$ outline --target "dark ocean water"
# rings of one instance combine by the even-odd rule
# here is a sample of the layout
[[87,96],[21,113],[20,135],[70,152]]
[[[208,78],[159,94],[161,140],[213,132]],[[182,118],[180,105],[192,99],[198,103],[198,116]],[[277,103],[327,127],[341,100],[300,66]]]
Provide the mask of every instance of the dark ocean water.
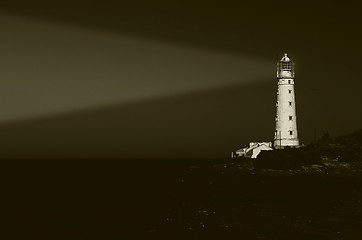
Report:
[[252,174],[224,166],[225,160],[102,160],[2,160],[0,167],[1,174],[0,229],[0,239],[154,239],[207,239],[211,238],[266,239],[362,239],[362,177],[308,175],[304,176],[290,176],[274,174]]

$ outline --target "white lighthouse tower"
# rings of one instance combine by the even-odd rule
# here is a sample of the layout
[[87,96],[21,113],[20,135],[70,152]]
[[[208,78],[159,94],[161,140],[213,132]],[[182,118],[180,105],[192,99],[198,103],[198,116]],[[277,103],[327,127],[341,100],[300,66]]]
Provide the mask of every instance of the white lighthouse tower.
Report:
[[276,113],[275,122],[276,120],[276,125],[273,145],[275,149],[281,149],[287,147],[299,147],[299,143],[297,131],[296,106],[294,87],[294,64],[288,56],[285,53],[284,55],[277,65],[277,73],[278,87],[277,92]]

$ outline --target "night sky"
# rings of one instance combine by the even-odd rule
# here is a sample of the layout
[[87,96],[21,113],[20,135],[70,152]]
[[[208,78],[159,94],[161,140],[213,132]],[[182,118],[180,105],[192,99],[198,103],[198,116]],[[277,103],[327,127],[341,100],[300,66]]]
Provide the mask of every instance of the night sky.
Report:
[[0,158],[210,158],[229,157],[231,152],[254,140],[272,141],[273,136],[277,82],[276,77],[276,64],[286,51],[296,65],[295,87],[299,142],[306,144],[312,142],[315,128],[318,137],[327,130],[332,136],[348,134],[362,127],[361,105],[362,101],[361,52],[361,15],[358,6],[345,1],[336,3],[277,1],[251,1],[247,3],[220,1],[131,1],[124,3],[112,1],[2,1],[0,5]]

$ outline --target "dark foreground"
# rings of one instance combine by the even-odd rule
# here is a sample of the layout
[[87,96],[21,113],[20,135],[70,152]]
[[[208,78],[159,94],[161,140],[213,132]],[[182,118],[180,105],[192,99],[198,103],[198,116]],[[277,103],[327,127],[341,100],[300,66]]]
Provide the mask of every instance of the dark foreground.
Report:
[[354,175],[299,174],[299,175],[263,172],[253,173],[244,171],[223,161],[159,160],[91,160],[7,161],[3,160],[0,165],[1,177],[0,222],[0,239],[210,239],[319,239],[362,239],[362,176]]

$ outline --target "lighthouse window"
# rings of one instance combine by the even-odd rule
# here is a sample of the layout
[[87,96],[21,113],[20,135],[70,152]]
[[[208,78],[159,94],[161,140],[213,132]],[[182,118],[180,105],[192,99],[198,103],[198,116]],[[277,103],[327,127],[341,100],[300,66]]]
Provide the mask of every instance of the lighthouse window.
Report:
[[291,116],[289,116],[289,120],[292,120],[294,118]]
[[289,131],[289,134],[292,135],[293,135],[293,131]]
[[291,64],[288,62],[283,62],[282,67],[284,68],[282,69],[289,70],[291,69]]
[[291,84],[291,80],[288,80],[288,84]]
[[292,106],[292,102],[290,100],[289,102],[289,106]]
[[288,90],[289,94],[293,93],[292,92],[292,90]]

